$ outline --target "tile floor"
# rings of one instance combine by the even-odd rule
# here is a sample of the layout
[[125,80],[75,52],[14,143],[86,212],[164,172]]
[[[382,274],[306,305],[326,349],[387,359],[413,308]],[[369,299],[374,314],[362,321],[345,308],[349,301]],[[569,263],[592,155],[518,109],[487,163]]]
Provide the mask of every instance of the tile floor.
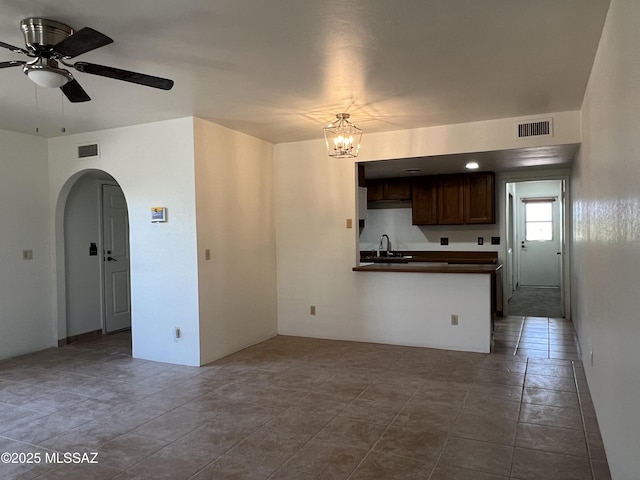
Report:
[[[560,320],[511,318],[496,321],[496,353],[485,354],[279,336],[201,368],[173,366],[130,358],[130,336],[118,334],[0,362],[0,452],[40,454],[41,464],[0,464],[0,479],[128,479],[237,479],[306,480],[331,479],[512,480],[577,479],[603,480],[610,478],[595,414],[569,323]],[[64,461],[64,453],[98,452],[97,464],[44,464],[45,456],[57,452]]]

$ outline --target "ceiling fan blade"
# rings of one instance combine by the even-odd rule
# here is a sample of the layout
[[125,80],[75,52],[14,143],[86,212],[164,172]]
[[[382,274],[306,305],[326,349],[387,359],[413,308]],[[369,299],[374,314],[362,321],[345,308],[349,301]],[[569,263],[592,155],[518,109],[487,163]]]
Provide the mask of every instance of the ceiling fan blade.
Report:
[[65,96],[67,97],[70,102],[75,103],[90,101],[91,99],[85,91],[75,79],[70,81],[61,87],[60,87]]
[[89,27],[85,27],[77,31],[72,35],[59,42],[59,43],[52,47],[53,51],[65,57],[71,58],[112,43],[113,41],[111,38]]
[[174,84],[173,80],[153,76],[106,66],[83,62],[76,62],[72,67],[81,72],[106,77],[138,84],[164,90],[170,90]]
[[19,47],[14,46],[3,42],[0,42],[0,47],[7,49],[15,53],[21,53],[26,55],[30,55],[28,51]]
[[22,61],[6,61],[4,62],[0,62],[0,69],[5,68],[7,68],[17,66],[21,66],[28,62]]

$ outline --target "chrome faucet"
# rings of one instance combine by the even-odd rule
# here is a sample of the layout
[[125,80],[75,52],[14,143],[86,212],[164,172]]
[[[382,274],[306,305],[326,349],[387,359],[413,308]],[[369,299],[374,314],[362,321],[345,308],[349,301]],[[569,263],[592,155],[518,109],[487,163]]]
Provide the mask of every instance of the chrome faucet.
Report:
[[387,241],[386,256],[390,256],[389,255],[391,251],[391,243],[388,234],[384,234],[380,236],[380,241],[378,249],[378,256],[381,256],[381,252],[383,248],[383,241],[385,237]]

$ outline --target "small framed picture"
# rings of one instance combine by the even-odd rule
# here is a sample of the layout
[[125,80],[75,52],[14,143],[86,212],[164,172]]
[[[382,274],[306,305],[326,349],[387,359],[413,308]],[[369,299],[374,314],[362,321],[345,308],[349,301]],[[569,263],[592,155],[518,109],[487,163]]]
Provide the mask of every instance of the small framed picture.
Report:
[[165,223],[167,220],[167,211],[166,207],[152,207],[151,210],[151,222],[154,223]]

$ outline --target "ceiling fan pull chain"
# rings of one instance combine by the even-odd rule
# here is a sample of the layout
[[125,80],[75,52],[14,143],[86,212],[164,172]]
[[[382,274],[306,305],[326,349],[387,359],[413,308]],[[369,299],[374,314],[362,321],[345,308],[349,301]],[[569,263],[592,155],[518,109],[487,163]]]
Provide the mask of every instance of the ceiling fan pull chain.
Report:
[[65,119],[64,100],[64,96],[62,91],[60,91],[61,107],[61,125],[62,123],[61,131],[62,133],[66,133],[65,123]]
[[36,133],[39,133],[39,128],[38,126],[40,122],[39,104],[38,101],[38,87],[35,83],[34,86],[35,97],[36,115],[36,127],[35,129]]

